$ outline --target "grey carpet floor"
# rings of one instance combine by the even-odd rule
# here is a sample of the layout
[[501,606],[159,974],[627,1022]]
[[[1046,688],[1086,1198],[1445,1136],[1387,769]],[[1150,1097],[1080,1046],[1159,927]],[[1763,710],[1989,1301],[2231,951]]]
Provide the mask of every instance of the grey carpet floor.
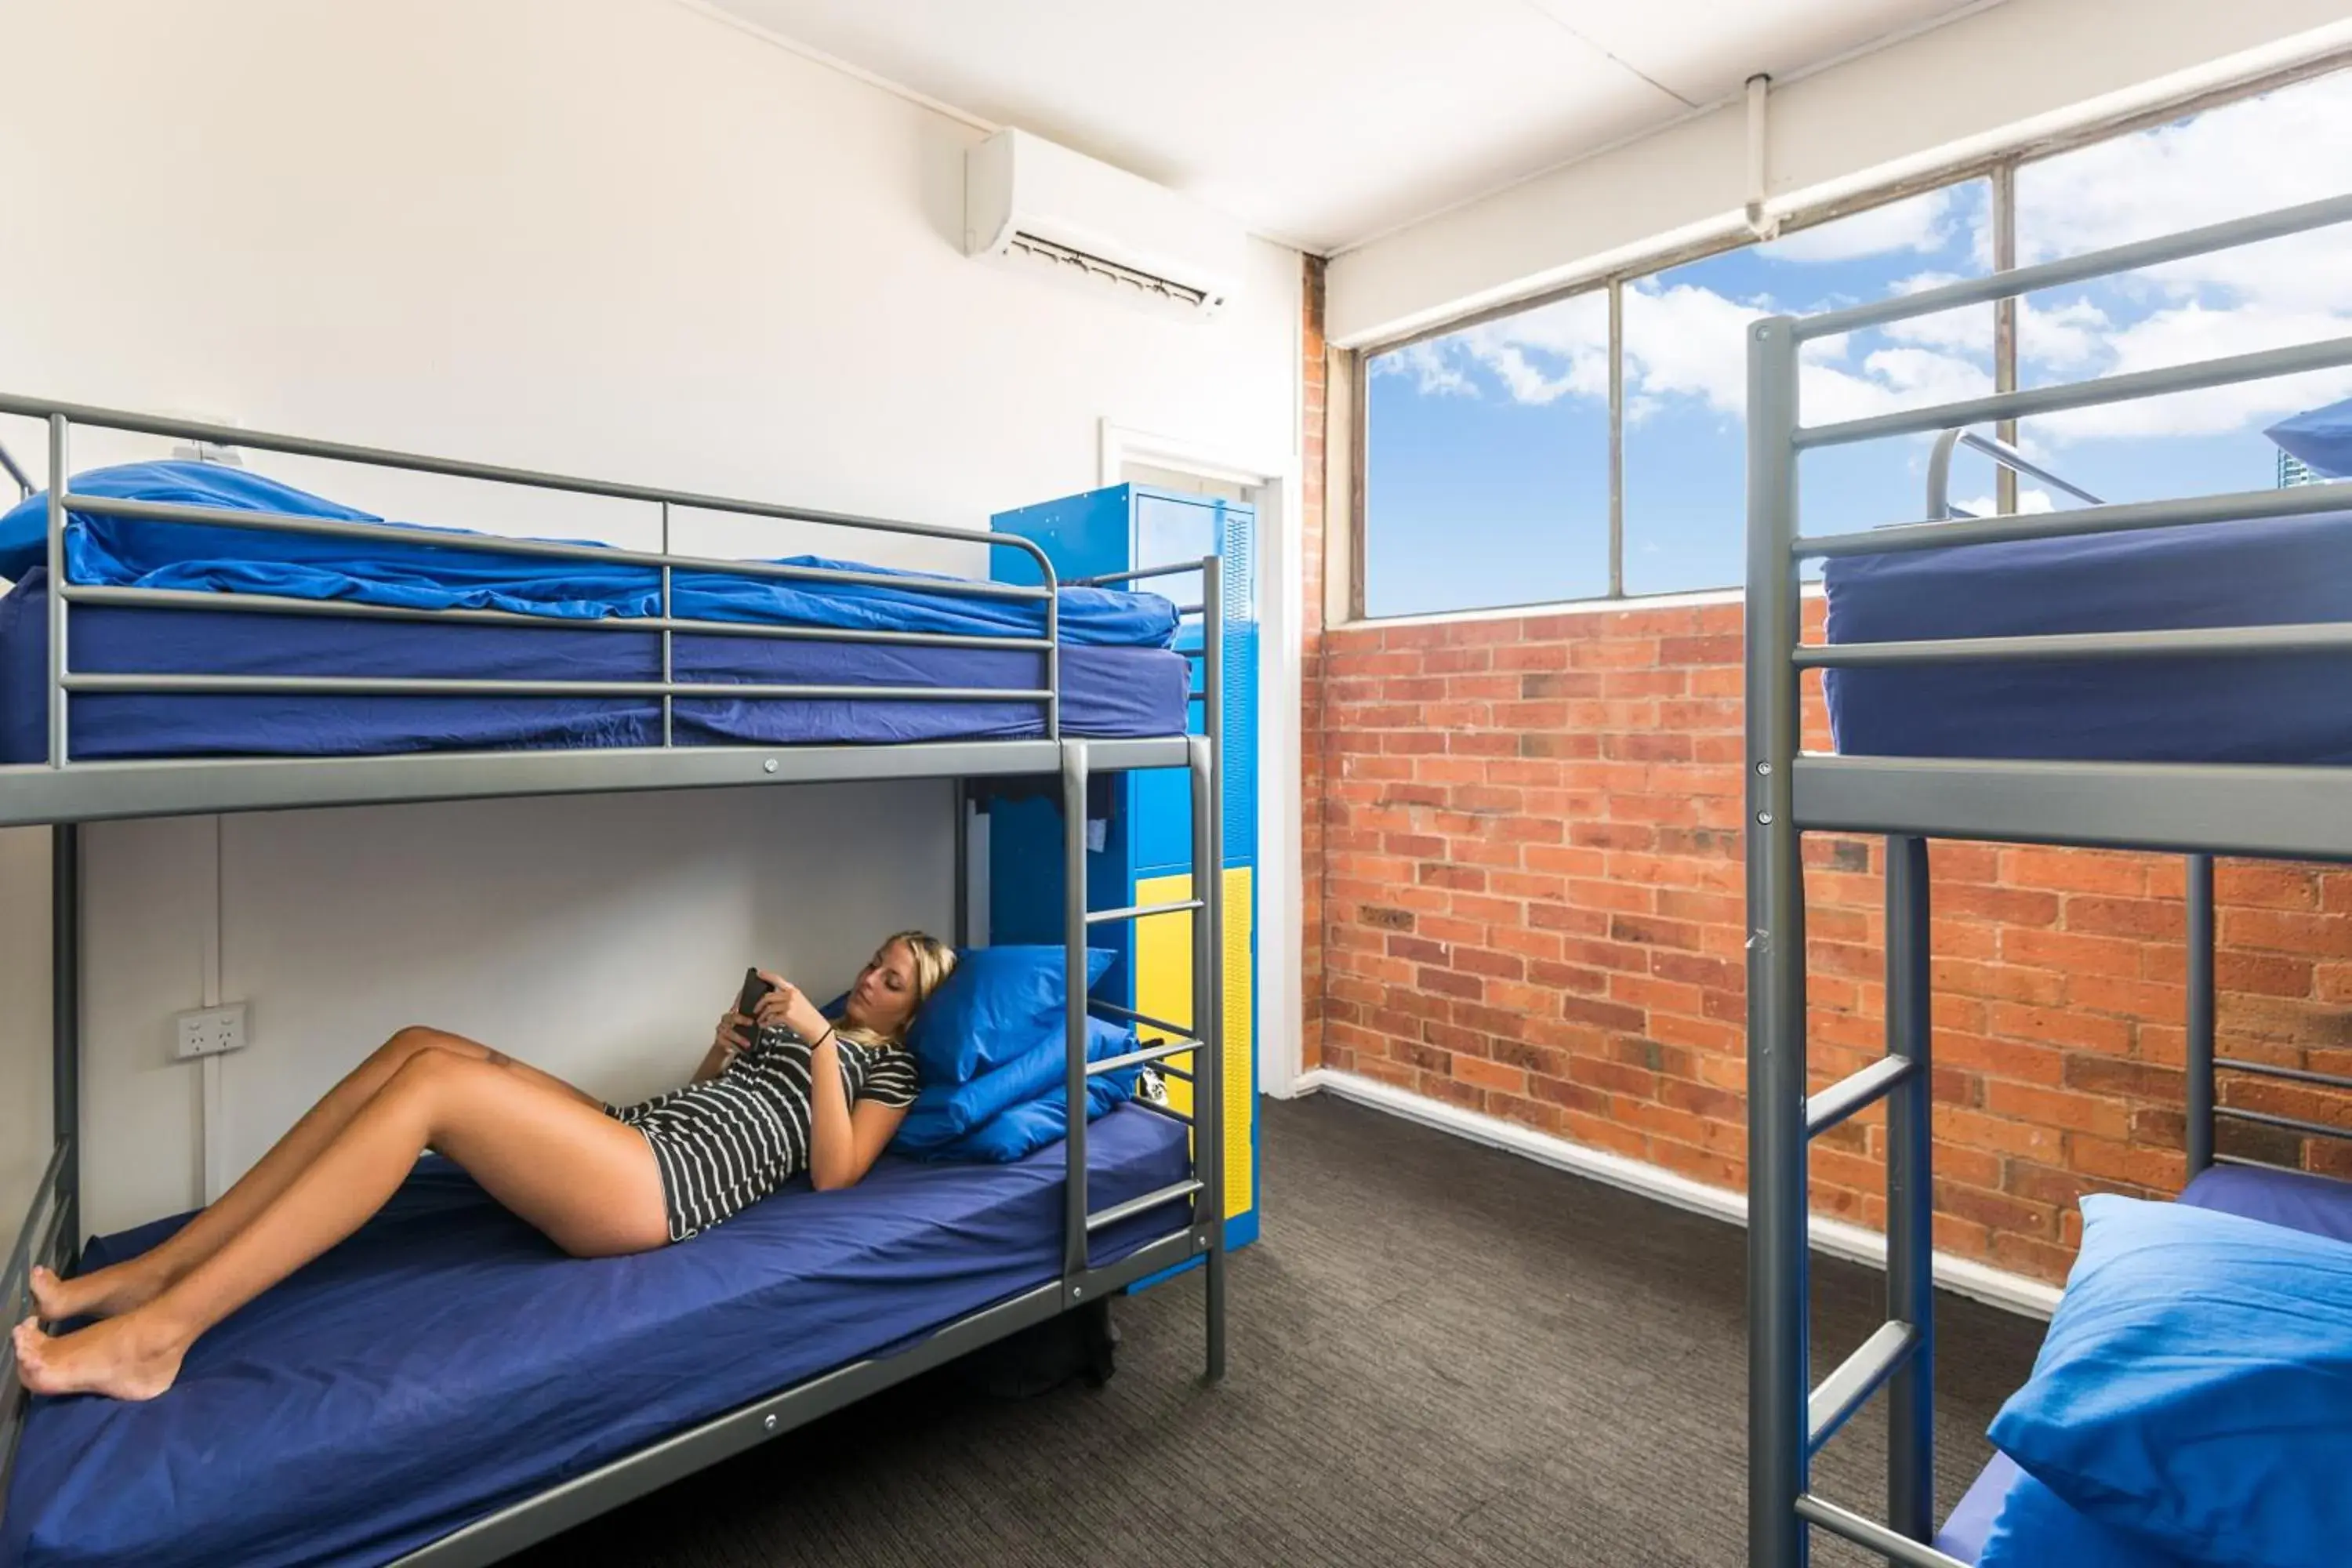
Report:
[[[1736,1568],[1744,1562],[1744,1232],[1325,1096],[1265,1106],[1266,1232],[1231,1265],[1231,1375],[1218,1387],[1199,1384],[1199,1287],[1188,1277],[1119,1304],[1120,1372],[1102,1391],[1076,1386],[1025,1402],[990,1401],[936,1375],[916,1381],[598,1520],[530,1555],[531,1568],[605,1560],[675,1568],[969,1568],[992,1564],[1344,1568],[1465,1563],[1580,1568]],[[1987,1456],[1983,1427],[2031,1367],[2040,1324],[1946,1295],[1939,1298],[1938,1436],[1942,1508],[1948,1510]],[[1882,1279],[1869,1270],[1815,1259],[1815,1366],[1826,1369],[1877,1326]],[[1816,1460],[1815,1489],[1874,1516],[1883,1501],[1884,1427],[1874,1406]],[[1816,1563],[1880,1561],[1822,1537]]]

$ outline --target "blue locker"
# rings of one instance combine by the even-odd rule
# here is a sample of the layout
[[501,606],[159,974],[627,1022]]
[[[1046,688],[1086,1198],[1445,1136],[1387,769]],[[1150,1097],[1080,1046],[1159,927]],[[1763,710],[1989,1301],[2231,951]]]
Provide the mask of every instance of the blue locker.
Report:
[[[1246,503],[1121,484],[997,515],[992,527],[1035,540],[1065,579],[1218,556],[1223,560],[1224,647],[1223,781],[1224,919],[1224,1112],[1228,1245],[1242,1246],[1257,1235],[1256,929],[1258,611],[1255,573],[1256,514]],[[1190,889],[1188,784],[1181,769],[1108,775],[1113,816],[1104,846],[1088,855],[1088,901],[1096,909],[1181,900]],[[1054,801],[1027,800],[993,805],[990,829],[992,941],[1057,942],[1062,939],[1060,821]],[[1098,994],[1158,1016],[1190,1022],[1190,916],[1164,916],[1101,929],[1091,939],[1118,953]],[[1186,605],[1199,600],[1202,580],[1198,573],[1135,584]],[[999,551],[998,580],[1034,583],[1038,576],[1029,558]],[[1192,614],[1179,626],[1178,647],[1199,650],[1203,620]],[[1200,704],[1194,704],[1191,728],[1201,731]],[[1185,1086],[1171,1080],[1181,1105]]]

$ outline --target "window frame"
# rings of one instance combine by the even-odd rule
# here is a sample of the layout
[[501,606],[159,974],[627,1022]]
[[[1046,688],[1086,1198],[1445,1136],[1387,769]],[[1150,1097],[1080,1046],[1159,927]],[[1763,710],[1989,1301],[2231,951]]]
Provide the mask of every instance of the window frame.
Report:
[[[1628,595],[1624,590],[1623,289],[1628,284],[1666,270],[1763,242],[1752,234],[1663,247],[1631,262],[1349,351],[1349,531],[1348,604],[1350,622],[1424,621],[1568,606],[1637,606],[1654,600],[1744,594],[1744,585]],[[1474,606],[1377,616],[1367,614],[1364,597],[1369,536],[1366,476],[1369,438],[1369,367],[1372,360],[1408,347],[1601,289],[1607,291],[1609,321],[1609,593],[1578,599]],[[1909,198],[1980,179],[1990,182],[1995,272],[2016,268],[2016,175],[2021,167],[2352,68],[2352,46],[2286,68],[2025,142],[2004,151],[1958,161],[1781,215],[1772,238],[1796,233]],[[2016,300],[1994,301],[1993,369],[1996,391],[2015,390],[2019,373]],[[1996,500],[2000,514],[2012,514],[2018,504],[2018,475],[1996,464]],[[1995,431],[2000,439],[2015,442],[2016,421],[2003,421]]]

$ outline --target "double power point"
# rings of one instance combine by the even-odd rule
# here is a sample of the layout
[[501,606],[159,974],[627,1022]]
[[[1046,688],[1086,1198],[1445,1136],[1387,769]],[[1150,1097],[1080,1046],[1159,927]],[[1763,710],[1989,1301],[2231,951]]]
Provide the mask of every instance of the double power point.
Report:
[[246,1005],[239,1003],[216,1007],[183,1012],[175,1015],[172,1059],[182,1062],[243,1049],[247,1042]]

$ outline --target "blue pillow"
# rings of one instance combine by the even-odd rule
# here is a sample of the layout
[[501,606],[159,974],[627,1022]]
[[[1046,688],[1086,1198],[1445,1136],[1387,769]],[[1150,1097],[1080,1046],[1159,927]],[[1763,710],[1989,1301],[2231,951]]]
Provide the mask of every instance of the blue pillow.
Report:
[[2192,1568],[2186,1561],[2079,1513],[2030,1474],[2019,1473],[2007,1492],[1976,1564],[1982,1568]]
[[[952,973],[919,1011],[907,1040],[924,1083],[961,1085],[982,1069],[1022,1055],[1049,1028],[1060,1039],[1066,1003],[1065,951],[1060,945],[1005,945],[973,950],[962,954]],[[1115,955],[1108,949],[1088,949],[1087,987],[1098,980]]]
[[[1066,1090],[1058,1088],[1045,1097],[1014,1105],[965,1135],[923,1156],[927,1159],[1009,1163],[1066,1136]],[[1138,1069],[1130,1068],[1090,1079],[1087,1092],[1087,1120],[1093,1121],[1131,1098]]]
[[2292,416],[2265,430],[2265,435],[2277,446],[2323,477],[2333,479],[2352,476],[2352,399],[2348,399]]
[[[383,521],[375,515],[343,507],[257,474],[218,463],[170,460],[117,465],[84,472],[72,478],[73,491],[93,496],[279,513],[365,522]],[[46,559],[47,493],[43,490],[0,515],[0,578],[17,580]],[[194,548],[197,535],[243,555],[254,553],[259,534],[181,525],[128,525],[108,519],[111,532],[142,528],[182,552]],[[94,520],[77,512],[68,523],[87,528]],[[291,536],[277,535],[281,550]],[[340,549],[348,553],[350,542],[340,542]]]
[[2075,1510],[2202,1563],[2262,1568],[2340,1568],[2352,1538],[2352,1245],[2211,1210],[2099,1194],[2084,1198],[2084,1241],[2031,1378],[1991,1424],[1991,1440]]
[[[1036,1037],[1033,1048],[1011,1060],[980,1072],[965,1083],[926,1083],[895,1134],[891,1147],[898,1152],[919,1154],[940,1148],[1013,1106],[1045,1097],[1066,1085],[1066,1050],[1059,1026]],[[1098,1060],[1136,1047],[1132,1027],[1088,1018],[1087,1059]]]

